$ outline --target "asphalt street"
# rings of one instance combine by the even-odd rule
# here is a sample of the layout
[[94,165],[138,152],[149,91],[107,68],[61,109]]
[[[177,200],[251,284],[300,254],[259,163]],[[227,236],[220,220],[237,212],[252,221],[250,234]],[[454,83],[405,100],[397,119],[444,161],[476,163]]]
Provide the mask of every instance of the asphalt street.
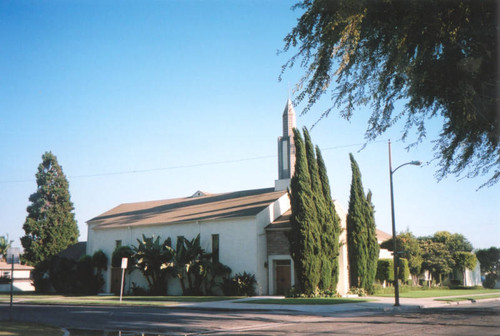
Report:
[[[51,306],[21,304],[13,306],[12,317],[17,322],[35,322],[66,328],[71,336],[118,335],[276,335],[424,335],[500,335],[500,301],[420,309],[398,310],[383,311],[379,310],[338,310],[330,313],[301,311],[279,310],[211,309],[197,309],[193,307],[110,307],[94,306],[90,307],[57,305]],[[1,304],[0,309],[0,320],[7,320],[9,316],[9,305]]]

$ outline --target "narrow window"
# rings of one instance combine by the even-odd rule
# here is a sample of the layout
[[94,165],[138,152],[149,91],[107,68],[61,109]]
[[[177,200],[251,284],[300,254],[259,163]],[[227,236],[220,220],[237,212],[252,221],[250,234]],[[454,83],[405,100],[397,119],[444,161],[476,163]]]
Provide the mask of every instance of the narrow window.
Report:
[[115,247],[117,248],[122,246],[122,240],[116,240],[115,243]]
[[212,237],[212,259],[214,263],[220,262],[219,261],[219,234],[213,234]]

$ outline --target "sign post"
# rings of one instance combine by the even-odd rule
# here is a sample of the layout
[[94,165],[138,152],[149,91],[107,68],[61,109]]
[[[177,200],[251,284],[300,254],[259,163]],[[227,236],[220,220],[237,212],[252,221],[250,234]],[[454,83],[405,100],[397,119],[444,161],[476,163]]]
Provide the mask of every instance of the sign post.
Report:
[[122,302],[123,290],[124,285],[124,281],[125,271],[128,265],[128,258],[122,258],[121,266],[122,270],[121,286],[120,293],[120,303]]
[[10,288],[10,300],[9,317],[9,321],[12,321],[12,317],[13,301],[13,291],[14,273],[14,255],[13,253],[11,259],[11,263]]

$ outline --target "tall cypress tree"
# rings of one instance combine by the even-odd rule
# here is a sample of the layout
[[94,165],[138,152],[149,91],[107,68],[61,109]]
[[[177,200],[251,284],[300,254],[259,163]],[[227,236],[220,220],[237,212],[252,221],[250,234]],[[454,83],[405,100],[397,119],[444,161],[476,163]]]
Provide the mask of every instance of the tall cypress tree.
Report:
[[366,221],[366,202],[361,179],[361,174],[357,163],[351,153],[350,155],[352,174],[352,180],[351,184],[349,206],[347,218],[347,237],[348,251],[350,287],[362,288],[367,274],[368,250],[367,244],[368,236]]
[[313,193],[311,187],[311,181],[304,142],[300,133],[301,132],[294,128],[294,138],[296,150],[296,155],[295,172],[291,180],[290,190],[291,208],[292,212],[290,220],[291,222],[291,229],[288,235],[290,246],[290,252],[293,259],[298,282],[297,286],[299,291],[306,294],[312,294],[316,289],[319,283],[321,264],[318,257],[320,251],[320,247],[318,243],[316,228],[314,224],[317,220],[317,213],[316,208],[313,202]]
[[42,162],[38,167],[38,171],[36,175],[37,189],[29,198],[30,204],[27,208],[28,215],[23,226],[26,235],[21,238],[21,242],[24,249],[23,260],[31,265],[35,265],[67,248],[69,246],[77,242],[79,233],[73,210],[73,205],[70,199],[69,184],[56,157],[50,152],[45,152],[42,157]]
[[368,257],[367,262],[367,266],[366,275],[363,282],[362,287],[366,289],[369,293],[373,293],[373,285],[375,280],[380,247],[379,246],[376,233],[376,229],[374,213],[374,206],[372,202],[372,193],[369,189],[366,199],[366,214],[367,236],[367,255]]
[[332,265],[331,260],[326,257],[325,249],[329,249],[325,235],[325,228],[330,220],[329,215],[329,211],[323,195],[322,187],[314,147],[309,132],[305,126],[303,130],[306,154],[307,161],[311,182],[311,187],[313,202],[316,208],[316,216],[315,221],[311,224],[314,229],[314,236],[315,242],[318,246],[319,250],[317,257],[321,266],[320,271],[320,275],[319,288],[323,290],[330,289],[331,283]]
[[330,289],[335,290],[339,279],[339,262],[338,258],[339,254],[339,238],[341,230],[340,219],[335,209],[335,206],[331,194],[330,186],[325,163],[322,157],[321,152],[318,146],[316,146],[316,152],[318,169],[321,182],[323,196],[328,210],[328,221],[325,222],[323,226],[323,233],[322,235],[323,241],[322,245],[324,246],[322,250],[325,255],[325,258],[331,262],[331,273],[330,284],[323,283],[323,289]]

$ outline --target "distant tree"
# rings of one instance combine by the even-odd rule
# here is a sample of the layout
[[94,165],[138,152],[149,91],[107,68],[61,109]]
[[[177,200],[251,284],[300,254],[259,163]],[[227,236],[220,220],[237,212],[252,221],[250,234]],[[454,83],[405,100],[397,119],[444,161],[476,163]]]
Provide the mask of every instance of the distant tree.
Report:
[[[297,103],[307,99],[306,112],[331,88],[332,105],[320,117],[325,117],[333,110],[338,110],[343,118],[350,119],[357,107],[370,104],[372,112],[366,134],[367,139],[374,139],[401,119],[405,119],[403,139],[414,129],[419,141],[426,136],[426,123],[429,118],[440,117],[444,120],[443,128],[435,142],[435,157],[440,160],[439,179],[451,173],[471,177],[491,173],[488,184],[495,184],[500,178],[500,153],[498,113],[499,97],[497,19],[498,1],[492,0],[421,1],[303,0],[294,6],[303,12],[296,25],[285,38],[284,51],[297,51],[283,67],[282,72],[298,63],[306,70],[298,85]],[[404,102],[404,108],[396,108],[398,102]]]
[[352,154],[350,154],[352,173],[352,178],[347,219],[347,240],[349,267],[350,287],[364,288],[371,293],[376,274],[378,254],[378,244],[376,238],[375,225],[374,221],[373,206],[364,193],[359,167]]
[[449,232],[445,231],[437,231],[432,238],[433,241],[440,242],[444,243],[450,252],[453,253],[459,251],[470,252],[474,249],[472,245],[466,237],[461,234],[455,233],[453,234]]
[[[316,146],[316,152],[319,175],[321,182],[323,195],[329,212],[328,221],[323,223],[322,233],[322,244],[328,248],[321,249],[325,259],[331,260],[331,281],[330,286],[332,290],[336,289],[339,277],[339,251],[340,245],[339,240],[341,229],[340,219],[336,211],[334,203],[331,194],[330,185],[325,164],[320,150],[318,146]],[[328,288],[325,283],[323,287]]]
[[7,253],[9,248],[10,248],[13,241],[11,240],[9,241],[8,235],[4,235],[6,236],[0,236],[0,256],[1,260],[7,261]]
[[58,253],[77,242],[79,233],[75,218],[73,205],[70,199],[69,184],[55,155],[50,152],[46,152],[42,157],[42,162],[38,167],[38,171],[36,175],[37,185],[37,190],[29,198],[30,204],[27,209],[28,214],[23,227],[26,235],[21,238],[21,242],[24,249],[23,260],[30,265],[34,265]]
[[161,244],[159,236],[155,237],[146,237],[143,235],[142,240],[137,239],[138,245],[132,247],[134,253],[133,257],[135,260],[135,267],[141,271],[149,285],[150,294],[155,295],[166,295],[168,290],[167,285],[167,277],[173,273],[174,267],[174,258],[175,252],[171,245],[170,237]]
[[494,289],[497,283],[497,275],[494,273],[489,273],[485,276],[485,280],[483,282],[483,287],[486,288],[490,289]]
[[443,242],[437,242],[430,239],[422,239],[420,242],[422,250],[422,269],[427,270],[431,273],[433,278],[437,280],[438,283],[441,283],[444,277],[452,272],[455,265],[452,255],[446,246]]
[[[422,265],[422,250],[419,241],[411,232],[407,231],[397,235],[397,244],[398,252],[400,256],[405,258],[408,260],[410,273],[412,277],[413,283],[415,286],[418,282],[418,277],[421,273]],[[382,243],[380,247],[386,249],[393,252],[393,246],[392,237]]]
[[312,183],[307,160],[305,144],[299,130],[294,129],[294,138],[296,150],[296,154],[295,173],[291,179],[290,188],[291,212],[290,223],[291,221],[291,229],[288,233],[288,238],[290,245],[290,253],[294,262],[297,279],[296,287],[299,292],[309,295],[315,292],[318,287],[320,281],[321,267],[321,261],[319,256],[321,247],[321,235],[318,226],[318,216],[314,200],[313,192],[311,187]]
[[480,262],[481,272],[486,273],[497,273],[497,266],[500,262],[500,248],[496,247],[491,247],[487,249],[478,249],[475,253],[478,260]]
[[458,251],[453,254],[453,259],[455,263],[455,268],[459,271],[463,272],[467,269],[473,270],[476,266],[477,262],[477,258],[476,257],[473,253],[461,251]]

